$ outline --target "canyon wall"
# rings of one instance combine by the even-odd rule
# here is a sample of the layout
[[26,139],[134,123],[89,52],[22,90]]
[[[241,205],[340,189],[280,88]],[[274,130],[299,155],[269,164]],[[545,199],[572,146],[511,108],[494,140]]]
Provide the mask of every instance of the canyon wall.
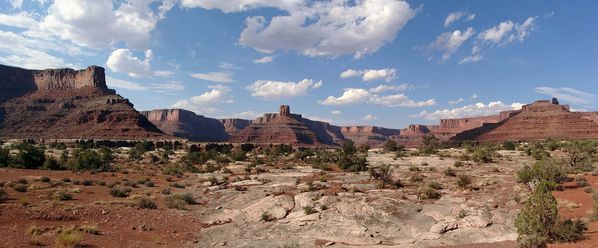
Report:
[[208,118],[201,115],[198,115],[191,111],[180,109],[158,109],[160,110],[144,111],[141,112],[144,116],[166,134],[194,141],[209,142],[214,142],[227,141],[230,137],[221,121],[216,119]]

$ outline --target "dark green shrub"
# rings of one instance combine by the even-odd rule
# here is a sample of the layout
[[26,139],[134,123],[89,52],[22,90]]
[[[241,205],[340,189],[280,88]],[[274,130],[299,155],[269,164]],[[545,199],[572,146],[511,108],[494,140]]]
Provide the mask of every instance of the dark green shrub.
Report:
[[52,157],[47,157],[43,165],[43,168],[49,170],[60,170],[64,169],[62,167],[57,160]]
[[442,189],[442,185],[438,182],[436,181],[432,181],[428,183],[428,187],[435,190],[440,190]]
[[55,201],[67,201],[72,199],[73,198],[72,194],[69,193],[65,190],[58,190],[60,191],[56,191],[51,195],[51,199]]
[[515,224],[519,235],[518,242],[521,245],[525,241],[531,239],[537,242],[544,244],[550,239],[552,232],[552,227],[554,227],[558,220],[557,204],[556,200],[552,194],[550,188],[546,182],[542,182],[538,186],[533,194],[526,202],[524,207],[518,215]]
[[396,141],[392,139],[388,139],[388,140],[384,142],[383,147],[384,151],[389,152],[395,152],[399,150],[399,149],[398,145]]
[[4,202],[8,197],[7,198],[7,194],[3,188],[0,188],[0,203]]
[[427,187],[420,193],[419,198],[422,199],[439,199],[441,196],[440,192],[432,188],[428,187]]
[[13,190],[17,191],[18,192],[27,192],[28,187],[27,186],[26,184],[21,183],[17,183],[12,186]]
[[303,207],[303,208],[305,215],[310,215],[318,212],[314,207],[310,206],[307,206]]
[[567,219],[558,221],[554,228],[553,232],[554,240],[558,242],[572,242],[577,241],[583,239],[583,233],[587,228],[586,223],[579,219],[571,220],[573,219]]
[[517,176],[519,181],[526,184],[533,181],[551,181],[556,183],[560,183],[566,179],[566,170],[555,161],[554,159],[545,157],[545,158],[535,163],[531,168],[527,165],[517,172]]
[[95,182],[95,181],[90,179],[86,179],[82,181],[82,185],[85,186],[93,186]]
[[72,157],[68,161],[68,168],[73,171],[92,170],[102,170],[104,171],[109,169],[109,164],[111,161],[111,153],[107,152],[107,149],[103,150],[99,153],[92,149],[78,149],[74,152]]
[[245,151],[238,149],[239,150],[235,150],[232,154],[232,159],[236,161],[243,161],[247,160],[247,155]]
[[475,162],[484,163],[488,163],[493,162],[493,157],[494,157],[496,152],[495,152],[493,148],[489,146],[478,146],[474,151],[472,155]]
[[185,209],[185,205],[190,204],[197,204],[196,200],[193,197],[190,193],[187,193],[183,194],[179,194],[166,196],[165,199],[166,206],[169,208],[181,209]]
[[275,219],[272,215],[267,212],[263,212],[261,216],[261,220],[265,222],[270,222],[275,220]]
[[455,167],[460,168],[458,167],[463,167],[465,165],[463,161],[455,161],[453,165]]
[[593,143],[588,141],[572,141],[572,142],[564,146],[563,150],[567,156],[566,157],[566,164],[575,169],[586,172],[594,170],[592,165],[593,161],[593,156],[596,151],[596,149]]
[[10,154],[8,149],[5,149],[0,147],[0,167],[6,167],[9,165],[10,159]]
[[504,141],[502,144],[502,148],[505,150],[516,150],[516,145],[511,141]]
[[456,172],[452,167],[448,167],[448,168],[444,170],[444,174],[447,176],[454,177],[456,176]]
[[377,168],[373,168],[369,170],[372,178],[377,181],[377,185],[379,189],[385,188],[385,186],[392,183],[392,167],[388,165],[384,165],[382,166]]
[[423,141],[424,145],[420,150],[422,153],[427,154],[435,154],[438,152],[438,148],[440,147],[439,139],[435,136],[430,134],[427,134],[423,136]]
[[40,181],[43,182],[49,182],[52,180],[48,177],[44,176],[40,178]]
[[537,160],[541,160],[545,158],[550,157],[550,153],[540,144],[538,143],[534,143],[525,148],[525,152],[527,155],[532,157]]
[[45,153],[43,148],[38,148],[33,145],[24,143],[17,146],[18,153],[15,159],[15,166],[19,168],[36,169],[42,167],[45,161]]
[[357,148],[358,150],[358,152],[362,153],[366,153],[370,150],[370,146],[367,144],[362,144]]

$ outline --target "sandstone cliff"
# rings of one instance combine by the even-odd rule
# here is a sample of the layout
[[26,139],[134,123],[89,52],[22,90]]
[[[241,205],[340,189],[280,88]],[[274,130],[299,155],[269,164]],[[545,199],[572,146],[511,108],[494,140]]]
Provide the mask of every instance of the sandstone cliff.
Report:
[[131,139],[168,138],[161,131],[135,110],[129,101],[107,88],[105,80],[104,69],[96,66],[91,66],[83,70],[61,69],[39,70],[30,70],[14,67],[0,65],[0,138],[61,138]]
[[228,118],[226,119],[220,119],[219,121],[222,123],[227,134],[232,136],[234,134],[240,131],[251,124],[253,122],[250,120],[241,119],[237,118]]
[[205,117],[201,115],[198,115],[191,111],[180,109],[159,109],[161,110],[143,111],[141,112],[144,116],[166,134],[194,141],[207,142],[215,142],[226,141],[229,139],[229,135],[226,131],[224,125],[219,120]]
[[341,128],[341,132],[345,138],[353,141],[357,145],[366,144],[372,147],[376,147],[388,140],[391,136],[400,134],[400,130],[396,129],[391,129],[374,126],[346,126]]
[[553,139],[598,139],[598,123],[592,121],[593,115],[591,114],[571,112],[568,105],[559,105],[555,98],[553,101],[542,100],[523,106],[521,110],[515,112],[508,118],[497,123],[487,123],[480,127],[457,134],[451,141],[460,141],[471,140],[485,142],[497,142],[509,140],[528,141],[532,140]]

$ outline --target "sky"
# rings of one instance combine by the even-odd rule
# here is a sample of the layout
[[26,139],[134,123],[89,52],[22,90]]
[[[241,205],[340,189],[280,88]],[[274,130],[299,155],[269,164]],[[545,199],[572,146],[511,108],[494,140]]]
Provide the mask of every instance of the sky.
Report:
[[105,66],[108,86],[133,102],[138,110],[181,108],[214,118],[233,117],[251,119],[268,112],[277,112],[279,104],[289,104],[292,112],[311,119],[326,121],[339,125],[374,125],[400,129],[412,123],[433,124],[441,119],[488,115],[520,107],[535,100],[556,97],[576,111],[598,111],[598,1],[521,1],[515,0],[493,1],[305,0],[141,0],[119,1],[97,0],[0,0],[0,64],[36,69],[69,67],[79,69],[92,65]]

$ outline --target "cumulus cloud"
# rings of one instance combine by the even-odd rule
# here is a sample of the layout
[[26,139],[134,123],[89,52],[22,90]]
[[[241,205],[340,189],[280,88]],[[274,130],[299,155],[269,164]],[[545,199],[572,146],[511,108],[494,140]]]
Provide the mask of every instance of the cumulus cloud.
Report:
[[449,101],[448,104],[451,105],[455,105],[460,103],[464,101],[464,98],[458,98],[460,99]]
[[470,56],[466,57],[458,63],[462,64],[479,61],[483,58],[483,54],[485,50],[492,48],[505,46],[511,43],[518,42],[524,42],[525,40],[531,33],[535,29],[537,17],[529,17],[522,23],[516,23],[510,20],[505,21],[495,26],[480,32],[477,37]]
[[232,80],[232,76],[230,72],[209,72],[207,73],[198,73],[190,74],[191,77],[198,79],[215,82],[222,83],[232,83],[237,81],[233,79]]
[[273,61],[273,58],[270,56],[266,56],[264,57],[255,60],[252,62],[262,64],[269,63]]
[[294,51],[310,57],[323,56],[333,57],[352,53],[356,59],[375,52],[385,44],[391,42],[408,21],[415,16],[415,12],[406,1],[392,0],[373,0],[351,1],[347,0],[329,1],[308,1],[296,0],[288,1],[266,0],[233,0],[229,1],[211,0],[181,0],[181,6],[190,8],[195,7],[210,9],[219,9],[226,13],[245,11],[262,7],[272,7],[283,11],[287,14],[275,16],[269,20],[263,16],[250,16],[245,21],[245,26],[240,35],[239,43],[263,53],[272,53],[277,50]]
[[367,121],[375,120],[377,119],[374,115],[370,114],[367,115],[362,118],[362,120]]
[[346,88],[341,96],[338,97],[330,96],[318,103],[324,105],[347,105],[363,103],[367,103],[390,107],[418,107],[431,106],[436,104],[435,100],[431,99],[424,101],[415,101],[411,99],[406,95],[402,94],[384,95],[371,94],[368,90],[357,88]]
[[335,110],[331,111],[331,114],[334,115],[341,115],[342,113],[342,112],[338,110]]
[[113,2],[105,0],[101,1],[73,0],[55,0],[51,6],[47,9],[47,16],[44,17],[40,24],[43,29],[63,39],[71,41],[76,44],[84,47],[103,48],[111,46],[118,42],[122,42],[126,43],[128,47],[138,50],[147,48],[149,44],[150,33],[154,30],[158,21],[164,18],[165,12],[169,11],[174,4],[173,0],[167,1],[163,1],[156,12],[149,6],[155,1],[147,0],[134,1],[121,3],[117,8],[113,8]]
[[445,28],[449,26],[454,22],[460,20],[461,18],[465,18],[465,20],[470,21],[474,19],[475,19],[476,14],[470,14],[466,12],[459,11],[457,12],[453,12],[449,14],[446,18],[444,22],[444,26]]
[[30,13],[24,11],[14,14],[8,14],[0,13],[0,25],[1,25],[20,28],[35,28],[38,24],[38,23],[34,18],[34,16]]
[[60,44],[42,39],[30,37],[24,34],[20,34],[11,32],[7,32],[0,30],[0,53],[6,54],[6,56],[0,56],[0,63],[32,69],[40,69],[53,68],[74,65],[67,63],[55,53],[61,53],[76,52],[76,50],[72,50],[64,49]]
[[455,118],[459,118],[481,116],[495,115],[502,111],[511,110],[517,110],[522,108],[523,104],[519,103],[505,104],[500,101],[491,102],[486,104],[480,102],[475,104],[469,105],[451,109],[447,109],[437,110],[433,112],[423,111],[415,116],[429,120],[434,120]]
[[111,54],[106,62],[106,66],[113,72],[126,73],[130,76],[135,78],[144,77],[149,77],[154,74],[151,70],[151,65],[150,63],[153,58],[153,53],[151,49],[145,50],[145,58],[142,60],[134,55],[130,50],[126,49],[115,49]]
[[473,36],[476,32],[470,27],[464,31],[458,30],[451,32],[446,32],[441,34],[437,37],[435,41],[428,45],[428,51],[438,50],[438,51],[442,52],[442,61],[445,61],[451,57],[451,55],[455,53],[462,45],[466,41]]
[[349,69],[342,72],[339,76],[342,78],[347,78],[351,77],[362,76],[363,81],[367,82],[381,80],[383,79],[384,81],[389,82],[396,78],[397,70],[394,68],[387,68],[383,69],[374,70],[376,69],[361,70],[357,70]]
[[546,87],[536,87],[535,90],[536,93],[542,94],[557,98],[561,100],[575,104],[586,106],[590,106],[598,100],[598,96],[597,95],[581,91],[573,88],[565,87],[558,88]]
[[188,99],[183,99],[179,100],[170,106],[173,108],[178,108],[190,110],[195,112],[199,114],[211,114],[216,112],[220,110],[216,106],[223,103],[231,103],[235,100],[228,94],[231,90],[230,87],[223,85],[213,85],[208,87],[212,89],[196,96],[194,96]]
[[233,115],[234,119],[235,118],[247,119],[252,120],[263,115],[262,113],[258,113],[254,111],[243,111],[245,112],[238,113]]
[[257,80],[252,84],[246,87],[251,93],[252,96],[270,100],[275,99],[289,98],[301,96],[306,95],[310,89],[317,89],[323,85],[322,81],[315,82],[311,79],[304,79],[298,82],[283,82],[279,81]]

